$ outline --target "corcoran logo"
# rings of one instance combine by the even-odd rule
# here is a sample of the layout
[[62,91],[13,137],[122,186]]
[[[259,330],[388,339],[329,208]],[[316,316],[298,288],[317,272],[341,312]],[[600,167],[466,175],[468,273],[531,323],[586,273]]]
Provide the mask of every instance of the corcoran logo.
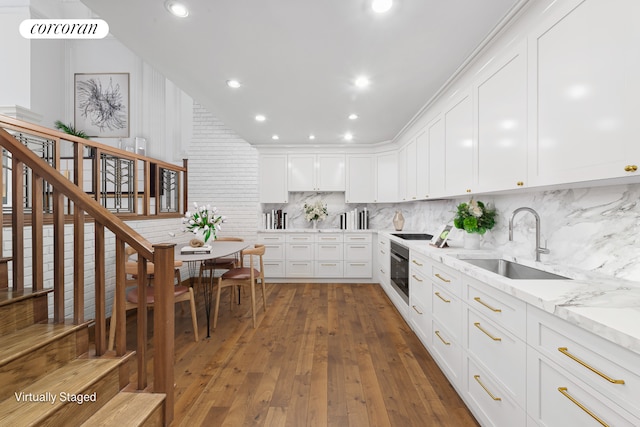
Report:
[[100,39],[106,37],[109,32],[109,26],[104,20],[98,19],[28,19],[21,22],[19,29],[21,36],[28,39]]

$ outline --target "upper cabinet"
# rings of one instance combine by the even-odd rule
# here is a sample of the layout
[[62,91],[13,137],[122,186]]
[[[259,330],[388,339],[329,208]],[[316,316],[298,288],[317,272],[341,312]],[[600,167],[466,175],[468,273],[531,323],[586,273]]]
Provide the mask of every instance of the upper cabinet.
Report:
[[530,93],[529,123],[531,156],[529,174],[536,185],[563,183],[635,175],[640,164],[640,144],[636,140],[640,134],[640,121],[637,116],[640,111],[640,48],[640,27],[637,20],[640,15],[640,2],[633,0],[600,1],[594,0],[580,1],[574,0],[561,3],[552,15],[546,18],[529,37]]
[[375,156],[376,168],[375,167],[376,175],[376,195],[374,200],[375,202],[384,203],[394,202],[398,200],[398,154],[394,151],[390,152],[380,153]]
[[416,197],[419,199],[425,199],[429,197],[429,147],[428,130],[423,128],[418,134],[415,141],[416,143]]
[[340,154],[333,155],[331,154],[297,154],[288,156],[288,191],[345,191],[346,186],[345,161],[345,156]]
[[374,157],[370,154],[364,154],[362,155],[349,155],[346,157],[347,161],[347,186],[345,196],[345,203],[369,203],[375,200]]
[[490,191],[524,186],[527,179],[527,76],[526,45],[522,43],[515,50],[504,56],[482,75],[474,88],[477,117],[477,186],[474,191]]
[[444,121],[441,116],[428,124],[426,129],[428,141],[428,168],[429,190],[429,196],[436,197],[445,195],[445,149],[444,126]]
[[466,91],[455,99],[445,110],[443,114],[444,122],[445,150],[445,193],[449,195],[457,195],[471,192],[475,182],[473,162],[474,150],[473,113],[473,106],[470,92]]
[[276,154],[274,155],[260,155],[259,160],[259,191],[260,203],[288,203],[287,174],[287,154]]

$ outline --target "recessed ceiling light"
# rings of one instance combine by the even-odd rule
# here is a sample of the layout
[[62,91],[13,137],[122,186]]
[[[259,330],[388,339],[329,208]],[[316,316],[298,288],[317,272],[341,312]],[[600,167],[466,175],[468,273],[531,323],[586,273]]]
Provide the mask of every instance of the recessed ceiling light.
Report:
[[351,120],[356,120],[358,117],[358,115],[356,114],[351,114],[347,117]]
[[228,87],[233,88],[237,88],[241,87],[241,84],[238,80],[232,79],[226,81],[226,83]]
[[364,88],[368,87],[370,83],[369,79],[365,76],[358,76],[354,82],[354,84],[359,88]]
[[372,10],[377,13],[384,13],[388,12],[391,8],[393,4],[393,0],[373,0],[371,4]]
[[272,136],[272,140],[279,140],[279,136],[275,134]]
[[311,134],[309,136],[309,140],[315,140],[315,135]]
[[173,15],[177,17],[184,18],[189,15],[189,11],[185,5],[177,1],[171,0],[167,0],[165,4],[166,9]]
[[349,141],[353,140],[353,135],[351,133],[347,132],[344,136],[344,140]]
[[267,119],[266,118],[264,115],[260,114],[259,114],[255,116],[255,120],[259,122],[263,122]]

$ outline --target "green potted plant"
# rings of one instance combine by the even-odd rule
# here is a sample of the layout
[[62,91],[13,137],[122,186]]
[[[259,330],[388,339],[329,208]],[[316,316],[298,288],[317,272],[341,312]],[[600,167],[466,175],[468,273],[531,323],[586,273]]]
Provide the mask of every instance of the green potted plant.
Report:
[[[465,248],[478,248],[480,244],[479,236],[485,235],[486,231],[494,227],[495,223],[496,212],[494,208],[489,208],[483,202],[472,199],[467,203],[461,203],[457,206],[457,210],[453,222],[455,227],[466,231],[465,240]],[[467,236],[478,236],[478,238],[472,239],[467,239]]]

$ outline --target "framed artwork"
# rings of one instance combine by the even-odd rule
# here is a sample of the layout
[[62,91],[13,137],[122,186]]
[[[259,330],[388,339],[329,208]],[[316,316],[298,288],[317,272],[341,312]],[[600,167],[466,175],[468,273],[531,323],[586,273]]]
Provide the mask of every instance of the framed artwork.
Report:
[[90,137],[113,137],[118,138],[129,137],[129,73],[91,74],[75,73],[74,78],[74,116],[76,129],[82,130]]

